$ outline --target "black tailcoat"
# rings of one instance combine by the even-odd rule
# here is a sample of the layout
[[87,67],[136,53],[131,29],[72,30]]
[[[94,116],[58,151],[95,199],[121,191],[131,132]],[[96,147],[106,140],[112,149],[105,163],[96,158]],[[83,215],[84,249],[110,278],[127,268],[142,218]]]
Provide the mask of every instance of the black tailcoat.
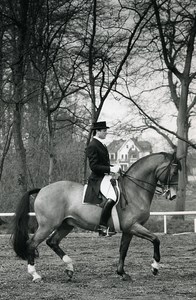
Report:
[[91,173],[89,177],[88,183],[89,189],[93,189],[96,195],[97,196],[98,196],[101,182],[105,174],[109,174],[110,172],[110,163],[109,154],[106,146],[105,146],[98,140],[94,138],[93,138],[91,142],[89,144],[86,151],[87,151],[87,156],[89,161],[89,165],[92,172]]

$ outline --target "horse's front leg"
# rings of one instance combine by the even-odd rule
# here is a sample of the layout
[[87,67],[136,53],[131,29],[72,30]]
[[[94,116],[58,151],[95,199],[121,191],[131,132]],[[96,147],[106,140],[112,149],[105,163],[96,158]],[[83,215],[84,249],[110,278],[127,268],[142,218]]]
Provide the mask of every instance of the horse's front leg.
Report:
[[160,242],[158,238],[155,234],[152,233],[140,224],[139,223],[135,223],[131,228],[131,231],[134,235],[144,239],[148,240],[152,242],[154,247],[153,262],[151,265],[152,269],[151,268],[153,275],[157,275],[159,269],[160,255]]
[[121,276],[123,280],[131,280],[131,277],[127,274],[125,273],[124,268],[124,263],[127,253],[131,240],[133,236],[132,234],[123,233],[121,238],[121,242],[119,252],[120,250],[120,255],[117,270],[117,274]]

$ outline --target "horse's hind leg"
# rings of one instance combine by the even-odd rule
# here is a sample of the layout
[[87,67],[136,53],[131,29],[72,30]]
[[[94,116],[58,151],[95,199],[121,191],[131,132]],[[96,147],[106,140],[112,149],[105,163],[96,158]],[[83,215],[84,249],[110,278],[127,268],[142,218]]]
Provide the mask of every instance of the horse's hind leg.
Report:
[[33,281],[37,281],[41,280],[41,276],[36,272],[34,260],[37,255],[37,248],[40,243],[44,240],[46,239],[46,238],[51,232],[48,227],[42,227],[40,226],[37,230],[33,237],[29,239],[27,243],[28,247],[28,273],[33,277]]
[[71,232],[74,227],[70,225],[67,224],[66,220],[64,220],[60,226],[54,231],[52,233],[48,238],[46,241],[47,245],[61,258],[66,265],[66,272],[70,280],[72,278],[74,270],[72,262],[72,259],[67,255],[65,253],[59,246],[60,241]]
[[131,228],[131,232],[135,235],[141,238],[148,240],[152,242],[154,247],[153,262],[151,266],[153,275],[157,275],[159,267],[160,257],[160,242],[158,238],[155,234],[152,233],[140,224],[139,223],[135,223]]

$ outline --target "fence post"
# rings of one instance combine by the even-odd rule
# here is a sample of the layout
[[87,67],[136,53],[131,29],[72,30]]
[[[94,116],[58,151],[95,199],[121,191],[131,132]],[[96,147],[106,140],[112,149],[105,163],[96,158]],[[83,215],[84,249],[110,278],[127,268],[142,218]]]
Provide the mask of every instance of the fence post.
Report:
[[167,216],[166,215],[162,216],[164,217],[164,234],[167,234]]
[[196,234],[196,218],[194,218],[194,231]]

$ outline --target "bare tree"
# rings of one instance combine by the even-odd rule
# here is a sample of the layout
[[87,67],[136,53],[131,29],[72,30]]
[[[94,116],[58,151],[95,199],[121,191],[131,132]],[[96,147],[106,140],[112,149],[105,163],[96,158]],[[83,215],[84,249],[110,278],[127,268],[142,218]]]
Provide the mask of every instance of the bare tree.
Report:
[[[194,7],[194,1],[187,1],[182,3],[176,0],[166,1],[158,1],[154,0],[148,2],[153,4],[153,8],[149,13],[149,19],[135,48],[135,56],[134,58],[136,62],[132,69],[135,72],[128,70],[128,74],[124,71],[127,77],[131,78],[133,82],[143,82],[143,90],[140,95],[140,99],[133,96],[134,92],[130,93],[131,89],[127,82],[125,83],[127,88],[127,94],[121,92],[121,95],[128,98],[139,110],[148,122],[148,126],[154,129],[167,139],[167,141],[171,144],[172,148],[177,150],[177,155],[181,160],[182,166],[182,170],[179,175],[179,183],[178,198],[176,204],[176,210],[184,210],[185,206],[187,177],[186,159],[187,155],[187,147],[191,145],[195,150],[196,146],[188,137],[191,118],[196,101],[194,87],[196,75],[196,70],[194,70],[194,64],[196,25],[196,19]],[[153,115],[153,112],[147,113],[146,107],[141,95],[144,95],[145,82],[151,79],[151,88],[145,90],[149,95],[155,93],[158,89],[163,91],[159,100],[162,104],[165,98],[171,101],[176,109],[177,121],[177,132],[160,124]],[[169,137],[167,134],[177,137],[177,143],[176,147]],[[156,78],[161,78],[160,83]],[[131,7],[126,6],[128,10]],[[138,7],[140,3],[135,6]]]
[[158,28],[161,45],[162,56],[161,56],[168,70],[168,80],[172,99],[178,111],[177,124],[177,133],[180,138],[178,139],[177,152],[177,156],[181,158],[182,170],[179,175],[179,181],[178,198],[176,204],[176,210],[185,210],[185,204],[186,194],[187,174],[186,162],[187,154],[187,144],[185,140],[188,140],[189,121],[190,113],[196,102],[196,97],[191,90],[191,85],[193,84],[196,77],[196,70],[194,70],[193,60],[196,32],[196,18],[194,6],[194,1],[183,2],[173,1],[169,1],[166,3],[162,2],[157,4],[156,0],[153,0],[154,11],[156,16],[156,20]]
[[[48,129],[48,142],[49,162],[48,181],[50,184],[53,180],[53,171],[55,156],[55,147],[54,143],[55,137],[55,132],[58,127],[57,122],[63,122],[62,111],[66,111],[66,117],[64,120],[65,125],[63,126],[65,129],[68,122],[71,126],[80,123],[78,115],[70,107],[75,107],[75,100],[73,100],[72,96],[84,88],[84,84],[80,85],[77,81],[78,77],[78,71],[77,71],[79,62],[78,59],[81,46],[77,34],[77,23],[81,17],[80,14],[84,17],[84,12],[86,12],[86,6],[85,1],[80,2],[76,1],[70,1],[66,3],[62,2],[62,9],[59,13],[59,7],[55,3],[48,3],[46,8],[47,22],[47,26],[42,27],[42,49],[44,56],[39,60],[34,60],[34,65],[40,74],[41,84],[41,103],[46,116]],[[59,115],[61,116],[59,121]]]
[[[139,37],[146,23],[146,17],[151,7],[151,3],[140,8],[140,13],[136,12],[134,4],[132,5],[131,16],[121,4],[120,2],[111,6],[111,2],[99,1],[93,0],[91,3],[91,8],[87,20],[85,40],[86,42],[85,47],[82,55],[87,58],[87,71],[84,75],[84,79],[87,85],[86,89],[91,101],[91,124],[98,120],[102,109],[105,102],[108,97],[117,83],[123,67],[134,49],[135,44]],[[91,134],[91,129],[87,140],[87,145],[90,140]],[[86,177],[86,168],[84,171],[84,180]],[[136,18],[134,23],[131,18]]]

